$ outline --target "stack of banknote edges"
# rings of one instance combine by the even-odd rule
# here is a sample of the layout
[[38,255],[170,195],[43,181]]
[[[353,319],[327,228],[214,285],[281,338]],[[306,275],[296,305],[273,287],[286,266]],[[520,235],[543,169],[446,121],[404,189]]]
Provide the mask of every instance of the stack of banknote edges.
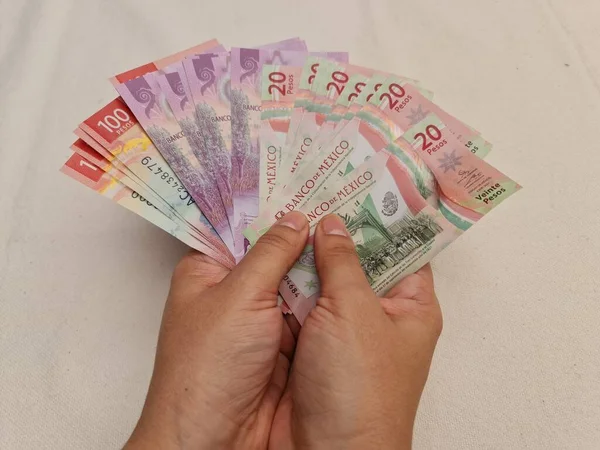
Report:
[[[346,52],[308,51],[304,40],[294,38],[258,47],[226,49],[215,39],[110,78],[119,96],[77,126],[73,152],[61,171],[147,220],[193,248],[231,269],[270,226],[286,213],[294,210],[303,212],[310,222],[311,234],[322,216],[335,213],[342,217],[354,241],[363,270],[376,293],[383,294],[398,280],[420,268],[492,209],[521,187],[484,160],[493,147],[479,132],[433,103],[433,93],[413,79],[352,64]],[[293,313],[301,324],[317,301],[319,288],[311,236],[299,260],[280,284],[280,306],[285,313]]]

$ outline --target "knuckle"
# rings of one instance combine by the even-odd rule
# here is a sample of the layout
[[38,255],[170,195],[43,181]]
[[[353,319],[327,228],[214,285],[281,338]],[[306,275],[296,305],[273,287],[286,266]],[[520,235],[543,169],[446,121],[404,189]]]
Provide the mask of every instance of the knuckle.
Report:
[[219,265],[208,262],[205,257],[194,252],[190,252],[179,261],[174,270],[171,279],[171,286],[180,291],[183,286],[186,291],[195,291],[199,292],[217,284],[227,275],[228,270]]
[[436,307],[431,313],[429,317],[429,322],[431,330],[436,339],[440,336],[443,330],[443,317],[440,307]]
[[336,324],[340,322],[337,318],[333,302],[329,299],[324,297],[320,297],[317,304],[310,312],[304,322],[303,326],[319,333],[330,333],[335,330],[340,328]]
[[353,261],[358,258],[357,255],[356,250],[352,242],[344,240],[344,242],[336,242],[331,244],[324,249],[323,248],[322,255],[325,260],[334,260]]
[[193,271],[195,265],[195,261],[192,255],[188,253],[179,261],[175,267],[172,277],[172,279],[176,279],[181,277],[186,276]]
[[[261,248],[268,249],[271,251],[287,252],[294,247],[294,240],[289,236],[285,232],[286,230],[277,229],[279,230],[272,230],[262,236],[258,241],[257,246]],[[277,228],[283,228],[282,226]]]

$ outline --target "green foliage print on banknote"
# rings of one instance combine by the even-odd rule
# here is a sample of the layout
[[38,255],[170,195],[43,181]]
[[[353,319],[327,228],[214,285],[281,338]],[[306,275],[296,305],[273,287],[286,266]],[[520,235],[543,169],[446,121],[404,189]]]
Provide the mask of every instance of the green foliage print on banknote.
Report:
[[[309,217],[312,233],[319,219],[325,214],[336,213],[343,218],[356,246],[360,261],[366,276],[376,293],[381,294],[404,275],[415,271],[463,232],[447,221],[441,213],[426,203],[412,182],[403,165],[395,156],[385,151],[381,151],[299,209]],[[280,292],[298,319],[302,321],[314,305],[318,296],[318,279],[314,265],[310,262],[312,249],[309,245],[298,262],[290,272],[280,287]]]

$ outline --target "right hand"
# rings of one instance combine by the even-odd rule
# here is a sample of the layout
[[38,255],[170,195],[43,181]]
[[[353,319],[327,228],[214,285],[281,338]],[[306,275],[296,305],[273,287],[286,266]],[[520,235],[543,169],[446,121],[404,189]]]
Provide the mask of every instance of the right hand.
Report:
[[321,284],[321,297],[307,318],[299,336],[289,383],[277,411],[271,432],[270,449],[285,450],[306,448],[334,450],[407,449],[411,446],[413,425],[419,400],[427,378],[434,350],[442,328],[442,314],[434,291],[432,270],[429,265],[403,279],[383,298],[377,298],[363,273],[352,241],[340,217],[332,215],[322,220],[315,233],[315,257]]

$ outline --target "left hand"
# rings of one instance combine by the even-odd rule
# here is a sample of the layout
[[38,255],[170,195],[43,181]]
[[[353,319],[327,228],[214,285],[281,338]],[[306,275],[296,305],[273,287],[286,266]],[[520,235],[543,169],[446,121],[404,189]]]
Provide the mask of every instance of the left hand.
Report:
[[267,448],[274,414],[286,383],[295,340],[276,302],[280,282],[302,252],[307,240],[309,231],[307,220],[301,213],[293,212],[281,218],[256,244],[232,272],[200,253],[191,253],[180,262],[174,273],[161,327],[154,371],[145,405],[140,420],[125,448],[192,448],[196,449]]

